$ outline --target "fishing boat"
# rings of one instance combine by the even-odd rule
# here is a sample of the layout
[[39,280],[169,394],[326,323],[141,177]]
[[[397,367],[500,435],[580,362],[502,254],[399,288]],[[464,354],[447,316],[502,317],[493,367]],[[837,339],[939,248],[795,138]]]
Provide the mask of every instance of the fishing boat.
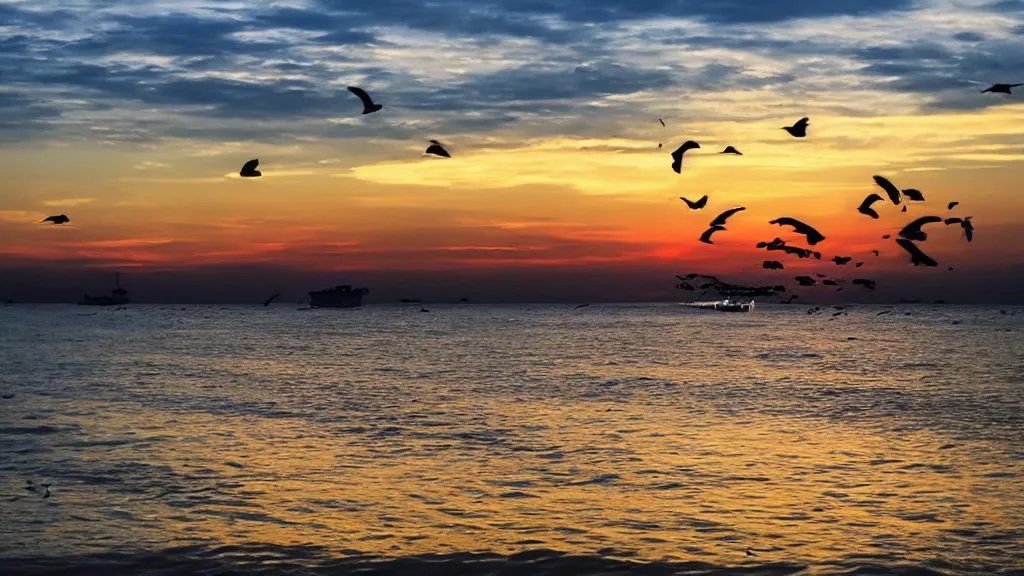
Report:
[[309,292],[310,302],[310,307],[315,308],[323,307],[332,308],[352,308],[361,306],[362,297],[369,292],[368,288],[357,288],[353,289],[350,285],[340,285],[333,288]]
[[115,287],[112,291],[111,295],[93,296],[86,294],[82,300],[78,302],[78,305],[109,306],[116,305],[123,305],[129,303],[126,290],[120,288],[119,281],[119,273],[115,273]]
[[755,309],[755,302],[752,300],[748,302],[733,302],[726,298],[725,300],[700,302],[682,303],[683,306],[693,308],[708,310],[715,310],[725,312],[749,312]]

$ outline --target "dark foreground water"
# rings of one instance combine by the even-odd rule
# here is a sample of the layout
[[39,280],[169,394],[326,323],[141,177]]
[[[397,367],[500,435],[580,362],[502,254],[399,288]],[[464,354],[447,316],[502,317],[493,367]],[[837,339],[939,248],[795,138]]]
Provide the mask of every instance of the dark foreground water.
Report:
[[669,306],[437,306],[429,313],[402,307],[300,311],[293,305],[260,308],[132,306],[123,310],[18,305],[0,308],[0,574],[781,574],[1024,574],[1024,309],[953,307],[853,307],[846,315],[806,314],[807,307],[764,308],[748,315],[696,312]]

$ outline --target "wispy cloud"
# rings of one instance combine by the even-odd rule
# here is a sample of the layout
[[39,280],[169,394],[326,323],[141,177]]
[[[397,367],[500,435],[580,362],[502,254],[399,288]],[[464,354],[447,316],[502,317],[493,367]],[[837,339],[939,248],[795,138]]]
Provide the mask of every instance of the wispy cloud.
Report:
[[73,207],[88,204],[94,202],[96,198],[68,198],[64,199],[45,200],[41,202],[42,204],[49,207]]

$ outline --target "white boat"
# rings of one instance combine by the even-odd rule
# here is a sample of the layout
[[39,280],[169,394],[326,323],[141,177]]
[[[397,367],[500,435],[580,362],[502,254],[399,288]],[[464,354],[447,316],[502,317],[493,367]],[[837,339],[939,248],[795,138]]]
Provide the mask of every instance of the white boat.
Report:
[[682,303],[683,306],[700,309],[723,311],[724,312],[749,312],[755,309],[755,302],[752,300],[748,302],[735,302],[725,299],[726,300],[686,303]]

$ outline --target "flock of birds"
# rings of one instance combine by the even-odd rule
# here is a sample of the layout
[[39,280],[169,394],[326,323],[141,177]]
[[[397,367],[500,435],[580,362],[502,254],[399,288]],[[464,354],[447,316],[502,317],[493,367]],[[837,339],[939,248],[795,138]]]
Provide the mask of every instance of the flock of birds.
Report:
[[[973,239],[972,216],[943,218],[939,216],[923,216],[909,223],[898,234],[896,243],[910,255],[912,265],[933,267],[939,264],[922,251],[916,242],[924,242],[928,237],[921,227],[930,224],[960,225],[968,242]],[[693,291],[697,289],[691,282],[699,277],[708,280],[699,286],[703,294],[712,289],[725,296],[750,295],[772,295],[787,291],[784,286],[746,286],[722,282],[714,276],[692,274],[677,277],[683,282],[676,287]],[[873,180],[886,194],[894,206],[902,206],[902,212],[907,212],[907,202],[924,202],[924,196],[919,190],[911,188],[901,190],[885,177],[876,175]],[[803,236],[808,246],[812,247],[825,240],[825,236],[812,226],[792,217],[781,217],[769,221],[769,224],[792,228],[794,233]],[[772,241],[760,242],[755,247],[771,252],[777,251],[803,259],[808,258],[823,259],[820,251],[791,245],[777,236]],[[713,245],[712,235],[726,230],[727,219],[747,208],[733,207],[719,214],[699,237],[700,242]],[[678,174],[682,172],[684,155],[689,151],[702,148],[698,142],[688,140],[671,153],[671,169]],[[348,90],[361,100],[363,107],[362,115],[379,112],[384,105],[376,103],[366,91],[359,87],[347,86]],[[837,287],[841,292],[843,280],[817,274],[818,279],[808,276],[798,276],[794,278],[800,286],[815,286],[820,278],[822,285]],[[872,206],[886,198],[874,192],[866,197],[856,210],[860,213],[876,220],[880,216]],[[792,125],[781,127],[794,138],[806,138],[810,119],[804,116]],[[246,161],[238,175],[245,178],[260,177],[259,158]],[[451,159],[450,154],[438,140],[430,140],[425,154]],[[996,83],[981,92],[1012,95],[1012,88],[1024,86],[1024,83],[1012,84]],[[680,197],[690,210],[703,210],[710,199],[705,195],[695,201]],[[764,260],[762,266],[764,270],[782,271],[786,266],[778,260]],[[71,222],[67,215],[61,214],[48,217],[41,221],[57,225]],[[865,278],[855,278],[851,283],[874,291],[876,282]],[[837,255],[831,260],[838,266],[846,266],[854,257]],[[718,154],[743,155],[737,148],[729,144]],[[953,210],[959,202],[949,202],[946,210]],[[856,262],[854,267],[861,268],[865,262]],[[880,256],[880,250],[872,250],[875,256]],[[665,127],[664,119],[658,118],[660,124]],[[790,295],[789,301],[798,296]],[[886,234],[883,239],[892,237]]]

